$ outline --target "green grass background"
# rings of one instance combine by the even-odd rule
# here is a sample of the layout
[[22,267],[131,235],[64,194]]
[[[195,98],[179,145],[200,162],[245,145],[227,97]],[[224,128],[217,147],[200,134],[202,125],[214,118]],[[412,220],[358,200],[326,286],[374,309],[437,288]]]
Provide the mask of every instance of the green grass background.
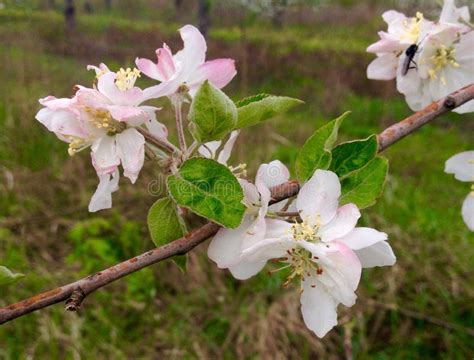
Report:
[[[361,223],[387,232],[398,259],[395,267],[366,270],[358,290],[359,300],[350,310],[340,306],[340,325],[321,341],[305,328],[299,312],[298,287],[280,288],[284,274],[269,276],[264,272],[246,282],[238,282],[206,258],[206,244],[189,254],[189,272],[184,274],[169,260],[125,278],[89,296],[79,314],[68,314],[60,304],[23,317],[0,327],[0,359],[96,359],[149,358],[184,359],[204,358],[281,359],[344,358],[349,350],[358,359],[472,358],[474,352],[473,329],[474,325],[472,267],[474,237],[462,222],[459,208],[470,187],[443,172],[444,162],[454,154],[472,148],[473,115],[448,114],[383,153],[390,159],[390,173],[384,193],[378,204],[363,212]],[[66,34],[61,13],[34,10],[31,6],[0,9],[0,263],[28,276],[14,287],[0,290],[0,306],[68,282],[138,254],[153,246],[146,229],[146,212],[157,197],[149,194],[146,186],[160,175],[148,163],[134,187],[121,178],[120,191],[114,194],[114,209],[90,215],[86,207],[98,181],[86,152],[68,158],[66,145],[47,132],[34,118],[39,106],[36,99],[51,94],[61,97],[73,95],[73,84],[90,84],[94,75],[85,71],[85,65],[105,62],[113,68],[132,65],[135,56],[151,57],[164,40],[177,50],[181,45],[175,29],[195,15],[191,12],[179,20],[168,13],[149,15],[151,10],[130,14],[118,10],[110,14],[79,15],[76,33]],[[261,91],[302,98],[306,105],[243,133],[237,143],[232,163],[247,163],[252,177],[260,163],[279,159],[292,169],[298,148],[315,129],[348,109],[353,113],[341,128],[341,140],[364,138],[411,114],[401,95],[395,93],[394,83],[369,81],[364,74],[372,57],[364,52],[383,25],[379,16],[384,8],[368,1],[362,12],[356,3],[338,10],[339,20],[322,20],[275,29],[260,21],[238,24],[218,23],[211,30],[209,42],[209,57],[235,57],[239,75],[225,90],[235,100]],[[164,110],[159,118],[173,130],[172,114]],[[140,78],[142,87],[151,84]]]

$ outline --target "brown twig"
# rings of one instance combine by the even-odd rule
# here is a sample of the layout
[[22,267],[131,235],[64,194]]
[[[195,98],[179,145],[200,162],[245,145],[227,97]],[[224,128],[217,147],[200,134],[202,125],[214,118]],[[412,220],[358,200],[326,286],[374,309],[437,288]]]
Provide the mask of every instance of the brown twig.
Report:
[[[208,223],[203,226],[170,243],[113,266],[103,271],[66,285],[5,307],[0,308],[0,325],[29,313],[66,300],[70,310],[78,309],[85,297],[94,291],[114,281],[141,269],[176,255],[185,254],[215,234],[221,228],[213,223]],[[445,98],[430,105],[406,119],[388,128],[378,135],[379,151],[383,150],[419,128],[436,117],[461,105],[474,98],[474,83],[449,95]],[[300,187],[296,179],[272,188],[272,203],[294,196],[298,193]]]

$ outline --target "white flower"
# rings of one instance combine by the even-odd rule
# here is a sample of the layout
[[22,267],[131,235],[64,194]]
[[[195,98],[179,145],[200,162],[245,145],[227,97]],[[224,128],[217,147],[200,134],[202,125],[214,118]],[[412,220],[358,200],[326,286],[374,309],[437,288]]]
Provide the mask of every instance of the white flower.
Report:
[[276,204],[269,206],[271,195],[269,188],[273,186],[281,184],[288,181],[290,175],[288,170],[280,161],[276,160],[267,164],[263,164],[259,167],[255,181],[255,185],[243,179],[238,179],[244,191],[244,201],[247,207],[246,213],[240,226],[235,229],[229,229],[221,228],[210,243],[208,250],[208,255],[210,259],[217,263],[219,268],[228,268],[235,277],[242,280],[246,279],[254,275],[262,269],[266,261],[258,261],[250,263],[240,260],[240,255],[243,250],[261,241],[266,237],[273,237],[275,231],[278,231],[280,222],[273,219],[266,219],[267,211],[279,211],[281,204]]
[[[457,90],[474,82],[474,30],[463,34],[458,26],[453,25],[426,37],[421,49],[415,58],[419,68],[402,75],[401,70],[405,56],[401,56],[399,60],[399,68],[397,74],[397,89],[404,94],[407,102],[411,109],[415,111],[419,110],[433,102]],[[474,101],[471,101],[453,110],[459,113],[474,112]]]
[[462,208],[462,217],[468,228],[472,231],[474,231],[474,151],[467,151],[455,155],[446,161],[445,168],[445,173],[454,174],[456,179],[465,182],[471,182],[471,191],[464,200]]
[[[263,267],[267,260],[276,259],[283,263],[282,269],[291,268],[287,283],[296,278],[300,278],[302,291],[301,300],[302,312],[305,323],[317,336],[322,337],[337,324],[337,307],[340,302],[348,307],[354,305],[356,298],[355,291],[359,283],[362,267],[386,266],[394,264],[396,260],[385,233],[369,228],[355,227],[361,214],[355,205],[349,204],[339,207],[341,188],[337,175],[330,171],[317,170],[313,176],[301,189],[296,200],[296,205],[303,222],[292,224],[279,220],[273,220],[267,224],[265,238],[255,242],[252,246],[244,247],[241,253],[239,264],[247,270],[246,277],[250,277]],[[222,247],[221,254],[237,261],[238,249],[234,249],[232,255],[227,248]],[[236,246],[232,241],[236,242],[236,238],[230,238],[226,241],[227,246]]]
[[464,6],[460,8],[456,8],[454,0],[444,0],[443,8],[442,9],[439,20],[439,23],[453,24],[458,25],[466,25],[470,20],[470,15],[468,6]]

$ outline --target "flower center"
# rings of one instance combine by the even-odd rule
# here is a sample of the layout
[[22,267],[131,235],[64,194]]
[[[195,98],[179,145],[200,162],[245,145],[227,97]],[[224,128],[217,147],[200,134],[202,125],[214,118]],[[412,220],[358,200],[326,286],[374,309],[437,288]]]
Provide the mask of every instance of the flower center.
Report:
[[412,44],[415,44],[418,40],[421,30],[421,26],[424,20],[424,16],[421,12],[417,12],[415,19],[405,19],[403,24],[404,26],[404,32],[400,35],[400,40],[407,41]]
[[[438,72],[444,68],[450,65],[455,68],[458,68],[459,66],[455,59],[455,50],[453,47],[449,47],[449,48],[443,45],[437,49],[434,55],[430,58],[432,66],[428,71],[428,74],[431,80],[434,80],[438,78]],[[439,79],[445,86],[446,80],[444,76]]]
[[135,68],[133,70],[130,68],[125,69],[121,68],[120,69],[116,74],[115,84],[120,91],[124,91],[132,89],[134,86],[136,79],[141,76],[139,70]]
[[107,131],[108,135],[114,135],[123,132],[126,128],[126,124],[118,121],[112,118],[111,114],[107,111],[102,109],[94,109],[86,106],[85,110],[89,117],[88,121],[98,129],[103,129]]
[[300,223],[296,223],[292,225],[290,230],[291,234],[296,241],[302,241],[302,240],[315,243],[320,241],[320,235],[319,237],[318,232],[320,225],[320,218],[318,215],[317,223],[313,226],[308,223],[308,221],[304,221]]

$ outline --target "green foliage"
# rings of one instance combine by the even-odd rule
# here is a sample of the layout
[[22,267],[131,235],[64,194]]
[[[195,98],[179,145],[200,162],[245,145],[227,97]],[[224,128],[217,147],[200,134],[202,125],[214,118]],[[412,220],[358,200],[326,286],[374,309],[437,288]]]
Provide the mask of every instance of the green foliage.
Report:
[[26,275],[19,273],[14,273],[6,267],[4,266],[0,266],[0,287],[13,284]]
[[228,98],[225,94],[207,81],[201,85],[201,86],[195,95],[189,111],[190,129],[195,139],[202,143],[213,140],[219,140],[223,137],[235,127],[237,120],[237,110],[235,105],[232,100]]
[[289,97],[269,95],[270,94],[260,94],[245,98],[237,102],[236,104],[238,112],[238,118],[236,128],[242,128],[252,126],[277,115],[281,114],[298,105],[304,103],[300,100]]
[[376,156],[378,144],[376,135],[372,135],[365,140],[357,140],[343,143],[335,147],[332,151],[332,161],[329,169],[334,172],[340,177],[344,176],[355,170],[359,169],[365,165]]
[[301,149],[296,160],[296,173],[299,180],[303,182],[310,178],[316,169],[328,169],[330,165],[332,157],[331,150],[333,145],[337,139],[338,130],[342,122],[349,112],[344,113],[344,114],[320,128],[307,140]]
[[201,158],[194,158],[185,162],[177,174],[168,177],[167,183],[170,194],[179,205],[189,209],[199,215],[209,219],[219,224],[229,228],[236,228],[240,223],[246,207],[242,204],[243,196],[243,191],[236,178],[228,168],[213,160]]
[[381,157],[376,157],[363,167],[350,173],[341,179],[342,193],[340,200],[341,204],[354,203],[361,209],[373,205],[378,197],[382,194],[388,170],[388,160]]
[[[177,212],[176,206],[170,198],[161,198],[153,204],[148,213],[147,221],[150,234],[154,244],[158,247],[166,244],[182,236],[185,232],[185,228]],[[184,271],[186,270],[186,255],[174,257],[173,259],[180,268]]]

